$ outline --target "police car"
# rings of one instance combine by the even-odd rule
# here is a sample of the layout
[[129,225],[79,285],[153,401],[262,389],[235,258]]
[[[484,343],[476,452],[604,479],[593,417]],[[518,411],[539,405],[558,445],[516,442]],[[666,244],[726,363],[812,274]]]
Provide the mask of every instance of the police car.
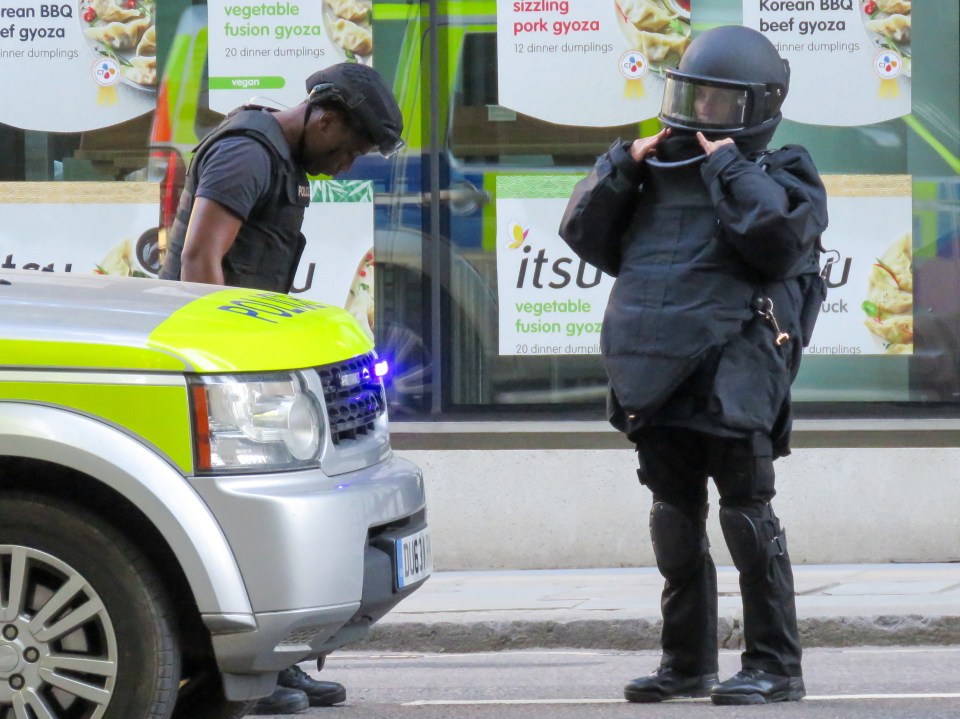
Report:
[[343,310],[274,293],[158,280],[0,270],[0,717],[225,719],[244,715],[253,700],[273,691],[278,670],[308,658],[319,658],[358,638],[429,576],[433,559],[420,469],[391,452],[382,377],[386,371],[359,325]]

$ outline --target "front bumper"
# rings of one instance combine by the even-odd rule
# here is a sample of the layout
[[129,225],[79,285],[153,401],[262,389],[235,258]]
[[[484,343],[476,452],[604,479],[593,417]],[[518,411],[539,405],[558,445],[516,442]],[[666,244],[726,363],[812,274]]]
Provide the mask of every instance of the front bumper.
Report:
[[418,467],[393,455],[371,467],[329,477],[318,469],[266,475],[191,478],[191,482],[220,523],[238,563],[254,613],[251,618],[205,612],[202,618],[209,629],[229,700],[236,700],[263,695],[264,674],[270,675],[302,659],[330,651],[363,636],[368,628],[419,585],[397,591],[389,539],[426,527],[423,479]]

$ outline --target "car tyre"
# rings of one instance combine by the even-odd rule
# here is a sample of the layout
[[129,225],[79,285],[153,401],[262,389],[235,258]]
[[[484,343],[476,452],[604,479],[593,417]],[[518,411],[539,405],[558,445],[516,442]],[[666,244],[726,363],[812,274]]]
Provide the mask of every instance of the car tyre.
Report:
[[5,660],[0,665],[0,716],[102,719],[167,719],[173,711],[179,680],[180,653],[172,607],[159,576],[149,561],[124,535],[96,514],[49,497],[19,493],[5,496],[0,504],[0,646]]

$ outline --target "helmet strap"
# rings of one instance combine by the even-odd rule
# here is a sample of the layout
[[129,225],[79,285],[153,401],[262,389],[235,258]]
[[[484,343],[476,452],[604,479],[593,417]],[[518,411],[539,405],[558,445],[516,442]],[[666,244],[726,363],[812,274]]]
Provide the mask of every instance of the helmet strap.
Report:
[[312,114],[314,106],[313,103],[307,102],[305,108],[301,132],[298,144],[297,153],[299,161],[303,163],[304,159],[305,143],[307,131],[307,125]]

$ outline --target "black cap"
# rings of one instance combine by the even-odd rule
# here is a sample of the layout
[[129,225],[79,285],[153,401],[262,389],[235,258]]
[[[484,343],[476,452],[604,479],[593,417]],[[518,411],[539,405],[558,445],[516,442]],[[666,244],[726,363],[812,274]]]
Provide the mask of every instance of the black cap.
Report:
[[328,102],[339,104],[349,116],[371,139],[385,158],[393,155],[405,145],[401,137],[403,125],[400,109],[392,92],[379,73],[370,67],[359,63],[339,63],[312,74],[306,81],[307,101],[319,105]]

